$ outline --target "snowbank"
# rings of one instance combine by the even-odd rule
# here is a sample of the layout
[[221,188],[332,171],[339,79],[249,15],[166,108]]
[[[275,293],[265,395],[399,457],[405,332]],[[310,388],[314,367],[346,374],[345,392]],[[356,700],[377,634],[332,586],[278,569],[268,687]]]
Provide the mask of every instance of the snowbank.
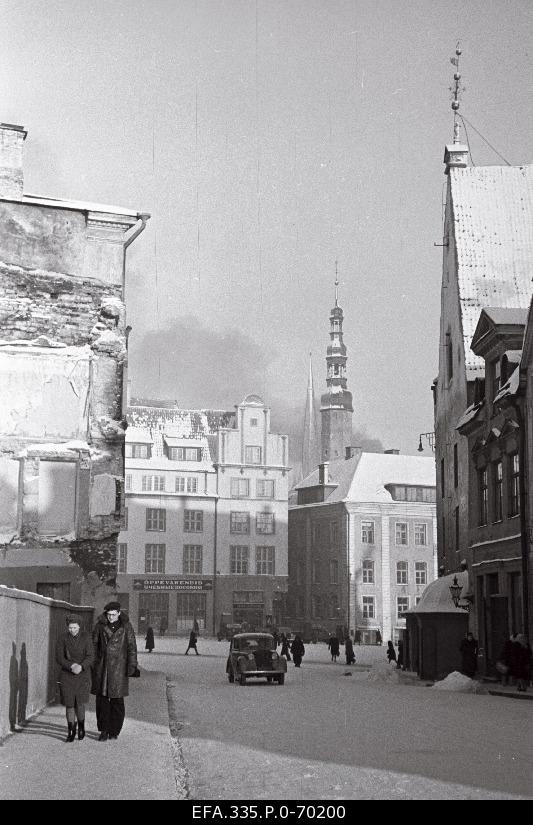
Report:
[[433,689],[438,690],[467,693],[481,693],[486,692],[483,686],[477,681],[466,676],[458,671],[454,671],[448,675],[445,679],[437,682],[433,685]]
[[397,669],[395,664],[391,665],[387,663],[377,663],[372,666],[372,668],[366,677],[366,681],[393,684],[400,684],[400,675],[401,671]]

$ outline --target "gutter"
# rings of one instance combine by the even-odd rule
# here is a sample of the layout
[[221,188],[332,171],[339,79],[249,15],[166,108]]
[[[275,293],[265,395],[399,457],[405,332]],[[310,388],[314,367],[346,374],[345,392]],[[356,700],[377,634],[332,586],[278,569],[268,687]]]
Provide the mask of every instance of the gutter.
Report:
[[126,262],[126,250],[131,244],[144,230],[148,221],[151,217],[151,213],[138,213],[138,222],[132,230],[130,235],[126,237],[123,246],[124,253],[123,258],[123,271],[122,282],[123,296],[125,299],[125,284]]

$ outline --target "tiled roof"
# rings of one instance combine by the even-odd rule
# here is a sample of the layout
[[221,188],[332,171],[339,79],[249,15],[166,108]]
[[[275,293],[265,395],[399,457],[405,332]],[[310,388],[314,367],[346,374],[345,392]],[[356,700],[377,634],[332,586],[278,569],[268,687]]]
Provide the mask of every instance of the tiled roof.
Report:
[[164,452],[163,440],[165,435],[174,438],[193,441],[202,447],[202,461],[214,461],[214,449],[216,441],[214,437],[220,428],[232,427],[236,413],[220,410],[188,410],[166,407],[157,407],[150,405],[129,405],[127,412],[128,427],[126,434],[126,441],[139,440],[138,435],[143,432],[153,440],[153,456],[161,456]]
[[526,307],[522,308],[512,307],[507,308],[501,307],[484,307],[485,312],[495,325],[520,325],[525,326],[527,320],[528,310]]
[[466,367],[469,378],[484,372],[484,360],[470,351],[470,345],[482,307],[528,307],[531,298],[533,269],[533,166],[513,167],[487,166],[450,169],[450,174],[454,227],[457,255],[459,292],[461,305]]

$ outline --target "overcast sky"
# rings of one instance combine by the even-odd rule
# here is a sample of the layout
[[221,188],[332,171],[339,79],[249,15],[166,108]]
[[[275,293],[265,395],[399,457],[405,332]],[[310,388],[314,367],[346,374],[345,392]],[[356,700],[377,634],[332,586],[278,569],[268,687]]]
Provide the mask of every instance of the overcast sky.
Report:
[[[247,392],[260,392],[273,409],[273,416],[293,430],[305,403],[308,352],[312,351],[317,396],[324,391],[328,317],[334,296],[335,259],[339,259],[340,303],[344,307],[349,387],[354,396],[354,428],[405,452],[416,452],[419,432],[434,429],[430,385],[437,372],[440,298],[442,216],[444,144],[452,139],[450,92],[454,68],[450,62],[458,39],[462,40],[463,114],[511,164],[533,163],[533,2],[526,0],[253,0],[0,0],[0,120],[26,126],[25,192],[122,205],[153,214],[147,230],[128,250],[128,322],[132,325],[130,367],[134,394],[176,398],[181,405],[231,407]],[[469,128],[473,161],[478,165],[504,162]]]

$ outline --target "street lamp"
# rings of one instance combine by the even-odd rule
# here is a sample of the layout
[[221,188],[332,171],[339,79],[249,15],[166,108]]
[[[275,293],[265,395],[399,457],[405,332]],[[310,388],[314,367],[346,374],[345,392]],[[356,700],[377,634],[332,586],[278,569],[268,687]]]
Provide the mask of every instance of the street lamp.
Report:
[[435,451],[435,432],[429,432],[425,433],[419,433],[419,439],[418,452],[422,452],[424,449],[422,442],[422,437],[426,438],[428,443],[430,447],[433,452]]
[[452,585],[449,588],[451,596],[453,602],[455,607],[468,611],[470,610],[470,603],[464,604],[460,604],[460,599],[463,586],[458,583],[457,577],[455,574]]

